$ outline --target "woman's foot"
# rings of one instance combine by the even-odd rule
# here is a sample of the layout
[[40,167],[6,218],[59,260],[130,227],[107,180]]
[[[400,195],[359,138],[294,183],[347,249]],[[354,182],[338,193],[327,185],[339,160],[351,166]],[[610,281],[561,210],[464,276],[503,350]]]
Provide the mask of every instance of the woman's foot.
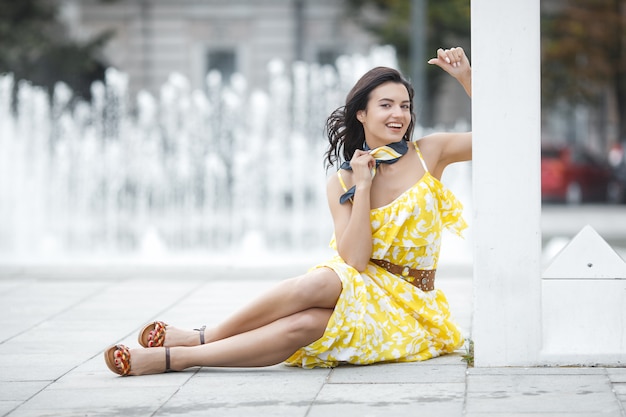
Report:
[[160,321],[156,321],[145,326],[140,332],[138,338],[138,343],[144,347],[153,347],[194,346],[206,343],[205,337],[206,325],[198,329],[191,330],[179,329]]
[[142,375],[163,373],[170,370],[170,348],[148,349],[130,349],[123,345],[113,345],[104,352],[105,361],[110,370],[115,373],[122,376],[135,375]]

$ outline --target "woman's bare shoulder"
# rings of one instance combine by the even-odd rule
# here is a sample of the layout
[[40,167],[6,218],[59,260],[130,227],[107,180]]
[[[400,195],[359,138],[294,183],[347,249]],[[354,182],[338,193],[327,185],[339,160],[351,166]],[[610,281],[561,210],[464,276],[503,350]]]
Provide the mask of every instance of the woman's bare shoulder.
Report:
[[337,193],[341,194],[352,185],[352,171],[341,169],[327,176],[327,191],[330,193]]
[[414,141],[420,149],[426,147],[441,146],[442,142],[446,140],[451,134],[446,132],[435,132],[419,138]]
[[347,186],[352,180],[353,171],[344,169],[340,169],[335,172],[327,176],[327,186],[338,186],[341,187],[343,181]]
[[445,133],[433,133],[415,140],[415,144],[419,149],[421,153],[425,158],[430,159],[431,156],[436,158],[440,155],[442,147],[445,142]]

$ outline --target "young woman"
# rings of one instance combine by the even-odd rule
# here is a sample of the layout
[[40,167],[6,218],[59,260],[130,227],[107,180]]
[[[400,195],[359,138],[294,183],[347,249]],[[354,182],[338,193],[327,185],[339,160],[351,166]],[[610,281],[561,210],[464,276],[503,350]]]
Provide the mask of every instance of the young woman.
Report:
[[[424,360],[456,350],[464,342],[461,333],[450,317],[446,297],[434,284],[443,227],[458,233],[466,226],[461,214],[462,207],[453,194],[440,183],[442,173],[448,164],[471,159],[471,133],[438,133],[411,142],[415,118],[413,110],[413,87],[395,70],[378,66],[365,74],[347,95],[346,105],[331,113],[326,126],[330,144],[325,160],[331,166],[343,160],[340,169],[328,179],[327,194],[335,231],[332,243],[338,255],[301,276],[286,280],[217,326],[208,329],[184,330],[159,322],[150,323],[139,333],[139,342],[144,348],[130,349],[120,344],[105,350],[105,361],[112,371],[121,375],[144,375],[198,366],[215,367],[252,367],[273,365],[281,362],[300,367],[333,367],[343,363],[362,364]],[[456,79],[471,96],[471,67],[461,47],[438,51],[429,62],[442,68]]]

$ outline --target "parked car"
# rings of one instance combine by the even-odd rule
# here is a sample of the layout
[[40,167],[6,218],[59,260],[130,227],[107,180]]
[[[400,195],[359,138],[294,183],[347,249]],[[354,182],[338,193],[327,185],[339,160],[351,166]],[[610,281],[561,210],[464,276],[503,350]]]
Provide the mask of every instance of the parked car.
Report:
[[542,147],[541,164],[541,186],[542,200],[546,202],[563,202],[569,204],[578,204],[591,201],[602,202],[610,202],[614,203],[623,198],[622,186],[617,180],[607,161],[601,159],[583,148],[571,146],[551,147]]
[[614,176],[616,180],[616,186],[612,189],[612,193],[609,198],[611,202],[620,203],[626,203],[626,142],[613,145],[608,156],[609,164],[612,168]]

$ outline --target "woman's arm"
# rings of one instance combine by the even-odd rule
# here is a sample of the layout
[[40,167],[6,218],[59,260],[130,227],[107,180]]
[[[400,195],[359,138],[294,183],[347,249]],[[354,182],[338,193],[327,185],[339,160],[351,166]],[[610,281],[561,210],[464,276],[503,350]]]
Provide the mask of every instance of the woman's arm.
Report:
[[[471,160],[472,156],[472,132],[464,132],[462,133],[439,133],[427,136],[420,140],[420,148],[428,160],[429,165],[434,176],[440,178],[445,168],[452,163]],[[437,52],[437,57],[431,59],[427,62],[432,65],[437,65],[457,80],[463,87],[470,98],[472,94],[471,77],[471,67],[469,61],[462,48],[457,47],[444,50],[440,48]]]
[[432,175],[440,180],[444,170],[449,164],[472,160],[472,132],[453,132],[451,133],[435,133],[422,138],[418,142],[419,147],[424,157]]
[[457,80],[462,85],[469,97],[472,97],[471,74],[471,67],[468,59],[464,51],[461,47],[457,47],[444,50],[441,47],[437,52],[437,57],[431,59],[427,62],[432,65],[437,65]]
[[348,202],[342,204],[338,201],[344,192],[336,175],[330,176],[327,187],[327,195],[330,209],[333,219],[338,253],[345,262],[359,271],[363,271],[366,267],[371,256],[373,246],[370,219],[371,204],[370,200],[371,178],[370,168],[375,162],[371,155],[365,151],[357,150],[351,161],[352,171],[351,177],[356,188],[352,203]]

